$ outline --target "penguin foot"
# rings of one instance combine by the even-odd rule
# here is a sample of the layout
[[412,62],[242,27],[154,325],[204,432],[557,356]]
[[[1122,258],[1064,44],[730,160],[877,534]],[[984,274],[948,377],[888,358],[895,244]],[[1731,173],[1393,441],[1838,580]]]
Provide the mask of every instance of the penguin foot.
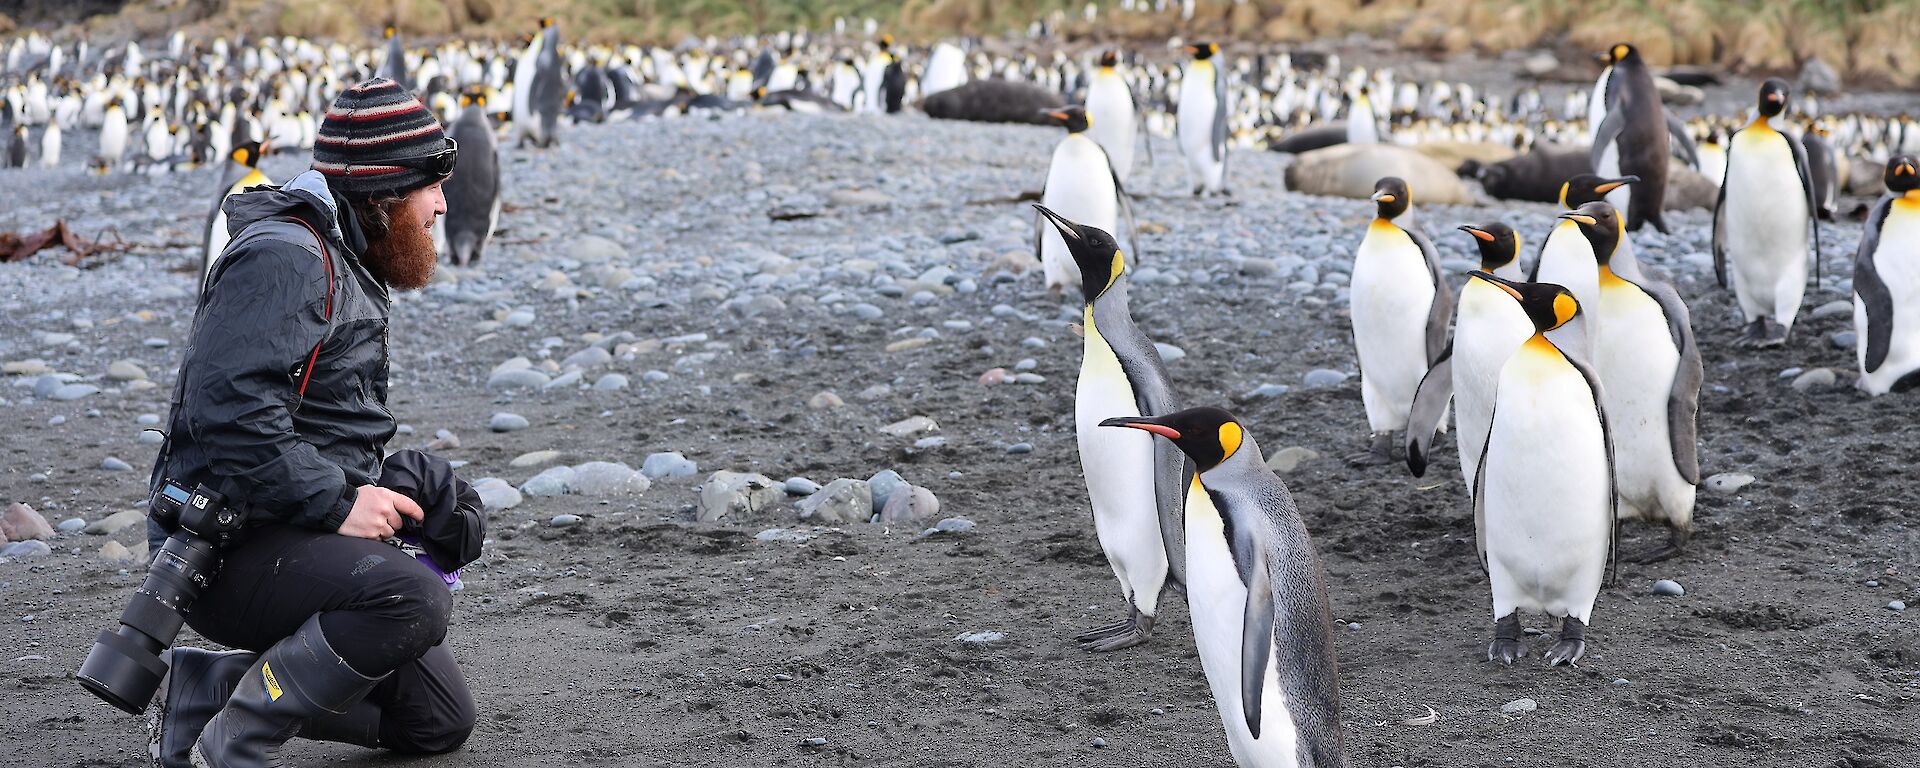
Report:
[[1550,666],[1566,665],[1570,667],[1575,666],[1575,662],[1584,655],[1585,648],[1584,633],[1585,625],[1579,620],[1568,616],[1563,622],[1559,640],[1543,657]]
[[1677,527],[1671,529],[1669,541],[1664,545],[1631,559],[1635,564],[1650,564],[1665,561],[1681,554],[1690,538],[1690,529]]
[[1391,443],[1391,435],[1387,433],[1380,433],[1373,436],[1370,446],[1367,450],[1353,453],[1345,457],[1350,466],[1379,466],[1393,463]]
[[1154,618],[1141,613],[1136,609],[1131,609],[1128,617],[1112,624],[1084,632],[1075,637],[1084,649],[1094,652],[1105,652],[1123,649],[1145,643],[1151,636]]
[[1521,629],[1517,612],[1497,620],[1494,638],[1488,649],[1488,658],[1490,662],[1496,661],[1511,666],[1515,660],[1526,656],[1526,651],[1519,639]]

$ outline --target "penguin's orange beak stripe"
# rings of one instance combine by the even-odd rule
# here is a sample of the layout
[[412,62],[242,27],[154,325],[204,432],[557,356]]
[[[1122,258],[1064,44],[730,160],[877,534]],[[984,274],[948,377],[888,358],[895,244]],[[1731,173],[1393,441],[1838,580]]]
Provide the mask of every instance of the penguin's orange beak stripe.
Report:
[[1563,214],[1560,218],[1577,222],[1588,225],[1593,225],[1597,223],[1597,218],[1581,214],[1570,213]]
[[1183,436],[1179,431],[1169,426],[1143,421],[1133,421],[1123,417],[1104,420],[1100,426],[1133,428],[1153,433],[1172,440],[1179,440]]
[[1462,229],[1478,239],[1487,242],[1492,242],[1496,239],[1494,235],[1481,229],[1470,227],[1462,227]]
[[1903,164],[1896,167],[1895,170],[1894,175],[1900,176],[1905,175],[1912,175],[1916,172],[1914,166],[1906,164]]

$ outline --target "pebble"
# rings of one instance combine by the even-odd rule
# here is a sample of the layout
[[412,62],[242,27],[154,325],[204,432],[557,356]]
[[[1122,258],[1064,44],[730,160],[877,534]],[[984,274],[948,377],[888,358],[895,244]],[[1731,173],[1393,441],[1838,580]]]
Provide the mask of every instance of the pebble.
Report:
[[689,477],[698,473],[697,463],[688,459],[679,452],[660,452],[648,455],[643,461],[641,473],[650,479],[656,479],[675,477]]
[[1904,611],[1907,606],[1902,600],[1893,600],[1888,603],[1886,607],[1891,610],[1896,611]]
[[66,424],[68,420],[65,415],[55,415],[48,420],[48,425],[57,427]]
[[1029,454],[1034,451],[1034,444],[1027,442],[1019,442],[1007,446],[1005,450],[1008,455],[1020,455]]
[[[1048,344],[1044,339],[1037,337],[1027,337],[1020,342],[1022,347],[1028,349],[1038,349],[1045,348]],[[998,308],[1007,305],[996,305],[996,311]],[[1007,308],[1011,311],[1011,306]],[[997,310],[996,315],[1000,314]]]
[[924,416],[914,416],[889,424],[878,429],[882,433],[897,437],[905,437],[920,433],[936,431],[939,427],[931,418]]
[[489,422],[489,430],[498,433],[508,433],[527,429],[531,423],[524,417],[517,414],[502,412],[497,412],[492,415]]
[[992,368],[985,372],[977,379],[977,383],[984,386],[994,386],[1014,381],[1014,375],[1004,368]]
[[1830,368],[1816,368],[1799,374],[1791,383],[1792,388],[1798,391],[1804,392],[1816,389],[1824,389],[1833,387],[1837,380],[1837,374]]
[[801,519],[821,524],[833,525],[866,522],[872,517],[873,497],[867,481],[840,478],[832,481],[818,491],[799,501],[796,505]]
[[1501,706],[1501,712],[1508,714],[1514,714],[1535,711],[1538,706],[1537,702],[1530,698],[1521,698],[1506,703]]
[[597,379],[593,385],[594,391],[618,391],[627,389],[629,385],[629,377],[619,373],[607,373]]
[[1180,347],[1170,344],[1155,341],[1154,345],[1163,362],[1170,363],[1183,359],[1187,353]]
[[1013,368],[1014,372],[1027,372],[1036,370],[1038,366],[1037,360],[1030,358],[1025,358],[1016,362]]
[[782,528],[773,528],[759,531],[754,538],[759,541],[781,541],[802,542],[813,538],[812,534],[802,531],[791,530]]
[[873,511],[878,512],[886,506],[896,492],[911,487],[896,470],[886,469],[876,473],[867,480],[871,495],[871,500]]
[[56,526],[57,530],[64,533],[70,533],[79,531],[85,528],[88,523],[85,519],[76,517],[64,520]]
[[1094,737],[1089,741],[1089,745],[1094,748],[1103,748],[1107,746],[1107,743],[1105,739],[1100,737]]
[[935,435],[919,439],[913,445],[914,449],[923,451],[938,448],[944,446],[948,439],[944,436]]
[[1044,376],[1034,373],[1026,372],[1015,375],[1014,379],[1015,383],[1029,385],[1044,383],[1046,380]]
[[144,511],[136,509],[126,509],[90,523],[83,528],[83,532],[92,535],[113,535],[134,526],[145,522],[146,516]]
[[143,430],[137,434],[136,441],[139,445],[150,446],[156,446],[165,442],[165,436],[160,432],[153,430]]
[[46,539],[52,536],[53,530],[42,516],[30,506],[24,503],[16,502],[9,505],[4,513],[0,513],[0,540],[21,541]]
[[582,372],[578,370],[573,370],[554,378],[542,386],[542,390],[550,390],[576,387],[583,378]]
[[807,496],[819,491],[823,486],[807,478],[797,476],[786,479],[783,484],[784,492],[792,496]]
[[539,450],[521,454],[510,461],[509,466],[515,468],[522,468],[538,466],[556,461],[562,454],[558,450]]
[[1007,637],[1005,633],[997,631],[976,631],[961,633],[955,637],[955,641],[971,643],[990,643],[1002,641]]
[[889,353],[908,351],[927,346],[933,340],[922,337],[916,337],[895,341],[890,343],[885,346],[884,350]]
[[1313,370],[1304,375],[1303,380],[1304,385],[1311,388],[1324,388],[1338,386],[1344,382],[1348,377],[1346,373],[1323,368]]
[[51,547],[42,541],[33,540],[15,542],[0,548],[0,557],[4,557],[20,559],[33,559],[51,554]]
[[1625,678],[1617,678],[1611,681],[1611,684],[1617,686],[1627,686],[1631,685],[1631,681]]
[[810,737],[805,739],[801,742],[803,746],[819,748],[817,747],[823,747],[828,743],[826,738],[821,737]]
[[808,399],[807,405],[810,409],[819,410],[838,408],[845,405],[845,401],[841,397],[830,391],[822,391]]
[[877,522],[888,523],[900,523],[915,522],[931,518],[937,515],[941,506],[939,499],[928,489],[917,486],[907,485],[891,493],[885,505],[876,504]]
[[580,523],[582,519],[579,515],[571,514],[560,514],[552,517],[549,522],[550,526],[561,527],[569,526]]
[[119,360],[110,363],[107,369],[107,378],[114,381],[127,382],[147,379],[148,375],[138,364],[129,360]]
[[641,380],[646,383],[660,383],[669,380],[670,375],[663,371],[657,370],[648,370],[641,375]]
[[520,491],[529,496],[544,497],[560,496],[567,493],[569,484],[573,476],[573,468],[566,466],[556,466],[544,470],[528,480],[520,487]]
[[1857,340],[1857,332],[1850,330],[1845,330],[1832,333],[1828,338],[1832,346],[1839,349],[1852,349],[1856,346]]
[[1290,387],[1286,385],[1270,383],[1263,383],[1253,390],[1243,394],[1239,399],[1244,402],[1258,399],[1273,398],[1285,394],[1290,391]]
[[612,362],[612,354],[604,348],[597,346],[589,346],[570,355],[563,360],[561,364],[563,368],[593,368],[605,365]]
[[1321,454],[1311,449],[1298,446],[1290,446],[1275,452],[1267,461],[1267,466],[1277,472],[1285,473],[1294,471],[1301,463],[1319,458]]
[[535,313],[529,310],[516,310],[509,313],[502,318],[502,322],[509,326],[516,327],[527,327],[533,325],[536,319]]
[[488,477],[474,481],[471,486],[479,495],[485,508],[494,511],[502,511],[518,506],[523,500],[520,492],[504,480],[494,477]]
[[1703,484],[1711,491],[1723,494],[1733,494],[1755,481],[1754,477],[1748,474],[1728,472],[1716,474],[1707,478]]
[[498,371],[489,376],[486,387],[490,391],[506,391],[538,389],[550,383],[551,379],[545,373],[527,368]]
[[136,418],[136,424],[142,426],[153,426],[157,425],[161,422],[161,418],[158,414],[149,413],[142,414]]
[[100,389],[94,385],[77,383],[63,385],[52,391],[48,396],[51,400],[62,401],[69,401],[78,400],[99,393]]
[[1684,587],[1675,581],[1666,579],[1662,579],[1655,582],[1652,587],[1652,594],[1662,596],[1672,596],[1676,597],[1685,595]]
[[143,559],[145,547],[143,544],[140,551],[132,550],[116,541],[109,541],[96,552],[97,557],[110,563],[131,564]]
[[698,520],[710,521],[726,518],[737,519],[742,516],[756,514],[770,507],[784,496],[784,486],[761,474],[721,470],[711,474],[701,487],[698,510]]
[[1851,301],[1845,300],[1834,300],[1821,305],[1811,311],[1810,318],[1819,319],[1844,315],[1851,315],[1853,311],[1853,305]]
[[943,518],[933,526],[924,530],[923,535],[930,535],[940,533],[964,533],[973,531],[976,527],[975,523],[967,518],[959,517]]
[[133,467],[119,458],[109,456],[102,460],[99,468],[108,471],[130,471]]
[[143,340],[142,345],[148,348],[164,348],[170,346],[170,340],[164,338],[152,337]]
[[593,461],[574,466],[567,482],[567,492],[584,496],[601,498],[621,496],[626,497],[637,496],[649,490],[651,482],[647,477],[623,463],[598,461]]

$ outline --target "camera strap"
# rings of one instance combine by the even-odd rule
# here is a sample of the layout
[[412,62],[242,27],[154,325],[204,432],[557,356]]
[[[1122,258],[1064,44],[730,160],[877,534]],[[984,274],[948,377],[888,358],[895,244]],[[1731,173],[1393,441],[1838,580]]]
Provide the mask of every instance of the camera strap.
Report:
[[[296,217],[287,217],[307,229],[313,236],[320,251],[320,257],[327,275],[327,286],[325,318],[331,326],[333,312],[334,274],[332,262],[323,239],[315,229],[305,221]],[[306,364],[297,372],[300,381],[297,391],[297,400],[294,408],[298,409],[298,403],[303,403],[306,390],[319,352],[325,340],[324,334],[322,340],[317,342]]]

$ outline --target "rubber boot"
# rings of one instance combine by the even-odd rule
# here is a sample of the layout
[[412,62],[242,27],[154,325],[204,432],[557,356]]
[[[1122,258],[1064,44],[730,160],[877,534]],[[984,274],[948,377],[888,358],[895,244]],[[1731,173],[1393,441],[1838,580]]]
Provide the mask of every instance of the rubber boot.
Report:
[[300,739],[351,744],[369,748],[381,748],[379,735],[382,718],[382,708],[377,704],[362,698],[341,714],[327,714],[307,720],[297,735]]
[[225,705],[205,726],[191,755],[194,768],[269,768],[280,764],[278,750],[312,718],[345,714],[384,677],[366,677],[350,667],[327,643],[316,613],[292,635],[271,646],[247,671]]
[[192,747],[204,726],[226,703],[241,678],[256,661],[257,655],[246,651],[215,652],[191,647],[178,647],[171,650],[167,680],[158,706],[148,719],[151,731],[149,753],[158,768],[189,768]]

